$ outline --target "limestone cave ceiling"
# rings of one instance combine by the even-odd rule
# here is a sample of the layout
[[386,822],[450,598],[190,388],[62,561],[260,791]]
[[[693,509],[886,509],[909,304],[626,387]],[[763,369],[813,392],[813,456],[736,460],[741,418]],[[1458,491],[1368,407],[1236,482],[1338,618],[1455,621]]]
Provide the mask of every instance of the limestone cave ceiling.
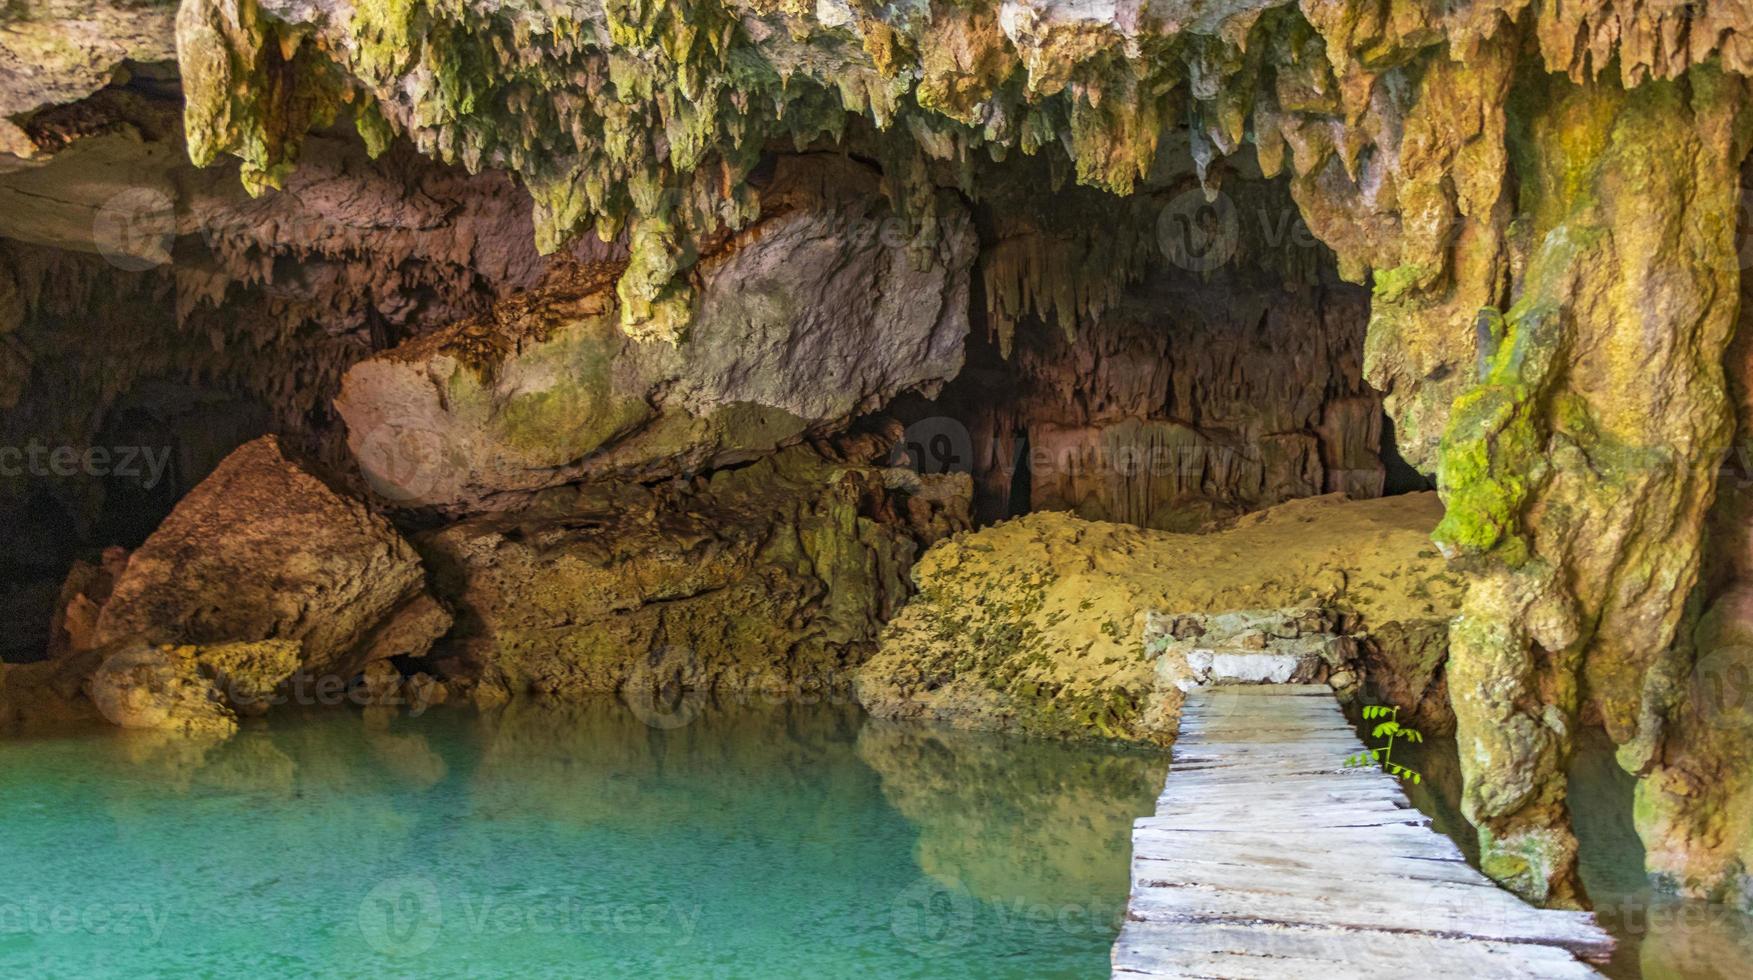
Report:
[[[1435,542],[1469,581],[1450,639],[1449,684],[1463,748],[1467,814],[1481,830],[1486,870],[1531,897],[1559,904],[1581,901],[1564,801],[1564,762],[1579,722],[1601,723],[1640,782],[1638,817],[1656,870],[1703,896],[1753,895],[1753,740],[1723,737],[1687,690],[1699,637],[1734,635],[1732,572],[1695,593],[1709,543],[1704,535],[1731,440],[1753,417],[1734,333],[1740,308],[1742,169],[1753,134],[1753,4],[1738,0],[1161,0],[1146,2],[943,0],[602,0],[140,0],[0,2],[0,154],[7,273],[0,277],[0,405],[53,353],[21,349],[15,333],[29,311],[138,317],[148,294],[223,349],[241,334],[215,301],[235,289],[255,298],[264,399],[324,413],[348,366],[404,338],[497,315],[529,290],[612,267],[615,286],[589,300],[627,342],[686,348],[698,312],[715,301],[714,260],[737,233],[835,220],[832,206],[781,216],[762,190],[770,152],[836,150],[868,165],[916,269],[976,260],[987,321],[1008,353],[1017,321],[1039,313],[1074,331],[1114,305],[1156,245],[1162,194],[1192,182],[1211,200],[1240,178],[1279,178],[1344,279],[1372,289],[1361,375],[1381,394],[1405,459],[1436,476],[1447,509]],[[124,288],[78,272],[91,230],[118,193],[137,193],[122,234],[109,235],[112,255],[153,263],[198,235],[201,254]],[[629,354],[650,389],[688,398],[689,367]],[[912,376],[861,376],[859,403],[942,374],[937,364]],[[674,437],[722,462],[751,447],[719,433]],[[991,221],[977,260],[966,254],[967,211],[985,204]],[[857,409],[827,404],[792,413],[789,435]],[[276,346],[298,350],[306,376],[275,373]],[[920,338],[937,337],[935,308],[907,319]],[[915,283],[883,260],[871,282]],[[512,445],[532,429],[493,434]]]

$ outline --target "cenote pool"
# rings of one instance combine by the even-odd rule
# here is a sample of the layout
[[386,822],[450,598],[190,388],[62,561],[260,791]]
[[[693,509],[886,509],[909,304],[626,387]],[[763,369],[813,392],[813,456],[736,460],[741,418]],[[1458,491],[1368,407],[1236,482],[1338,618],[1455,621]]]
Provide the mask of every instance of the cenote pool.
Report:
[[340,709],[253,722],[231,741],[212,743],[118,731],[0,741],[0,976],[424,975],[1102,977],[1126,897],[1130,821],[1151,810],[1168,763],[1162,754],[993,736],[869,720],[853,705],[734,706],[705,711],[686,724],[647,725],[616,701],[558,708],[519,703],[486,713],[440,707],[417,717]]

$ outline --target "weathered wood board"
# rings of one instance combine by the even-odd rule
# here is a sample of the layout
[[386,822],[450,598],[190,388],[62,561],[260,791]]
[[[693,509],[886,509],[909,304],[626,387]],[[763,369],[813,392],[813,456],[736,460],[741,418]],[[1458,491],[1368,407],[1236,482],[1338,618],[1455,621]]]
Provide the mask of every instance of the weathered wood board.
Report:
[[1365,750],[1331,692],[1325,685],[1238,685],[1207,688],[1188,695],[1169,776],[1154,816],[1137,820],[1133,836],[1132,889],[1126,922],[1112,952],[1113,975],[1119,980],[1144,976],[1276,980],[1388,975],[1466,979],[1599,977],[1583,959],[1605,961],[1613,942],[1588,913],[1537,909],[1497,886],[1465,862],[1461,851],[1408,802],[1397,779],[1374,768],[1346,768],[1344,760]]

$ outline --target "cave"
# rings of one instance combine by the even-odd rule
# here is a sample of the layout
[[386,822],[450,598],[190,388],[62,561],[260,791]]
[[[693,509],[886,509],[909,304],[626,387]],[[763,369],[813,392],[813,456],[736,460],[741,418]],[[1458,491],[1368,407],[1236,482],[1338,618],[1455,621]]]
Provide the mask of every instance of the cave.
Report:
[[[1051,1],[539,0],[18,0],[0,5],[0,612],[0,828],[0,880],[43,882],[0,897],[0,972],[237,970],[724,975],[1289,976],[1403,969],[1499,976],[1726,977],[1753,947],[1753,624],[1753,305],[1753,12],[1740,0],[1253,0]],[[328,938],[299,945],[298,916]]]

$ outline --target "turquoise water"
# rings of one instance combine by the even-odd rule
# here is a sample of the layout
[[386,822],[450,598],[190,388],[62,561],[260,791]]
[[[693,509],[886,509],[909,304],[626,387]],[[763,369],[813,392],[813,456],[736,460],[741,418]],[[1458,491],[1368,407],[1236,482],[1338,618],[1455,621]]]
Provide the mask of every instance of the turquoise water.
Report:
[[614,702],[561,708],[517,704],[489,713],[439,708],[415,718],[341,709],[256,722],[230,741],[212,742],[106,730],[75,736],[0,741],[0,976],[357,976],[1102,977],[1126,894],[1130,820],[1149,811],[1167,764],[1160,754],[955,732],[869,720],[853,706],[734,707],[710,710],[680,727],[651,727]]

